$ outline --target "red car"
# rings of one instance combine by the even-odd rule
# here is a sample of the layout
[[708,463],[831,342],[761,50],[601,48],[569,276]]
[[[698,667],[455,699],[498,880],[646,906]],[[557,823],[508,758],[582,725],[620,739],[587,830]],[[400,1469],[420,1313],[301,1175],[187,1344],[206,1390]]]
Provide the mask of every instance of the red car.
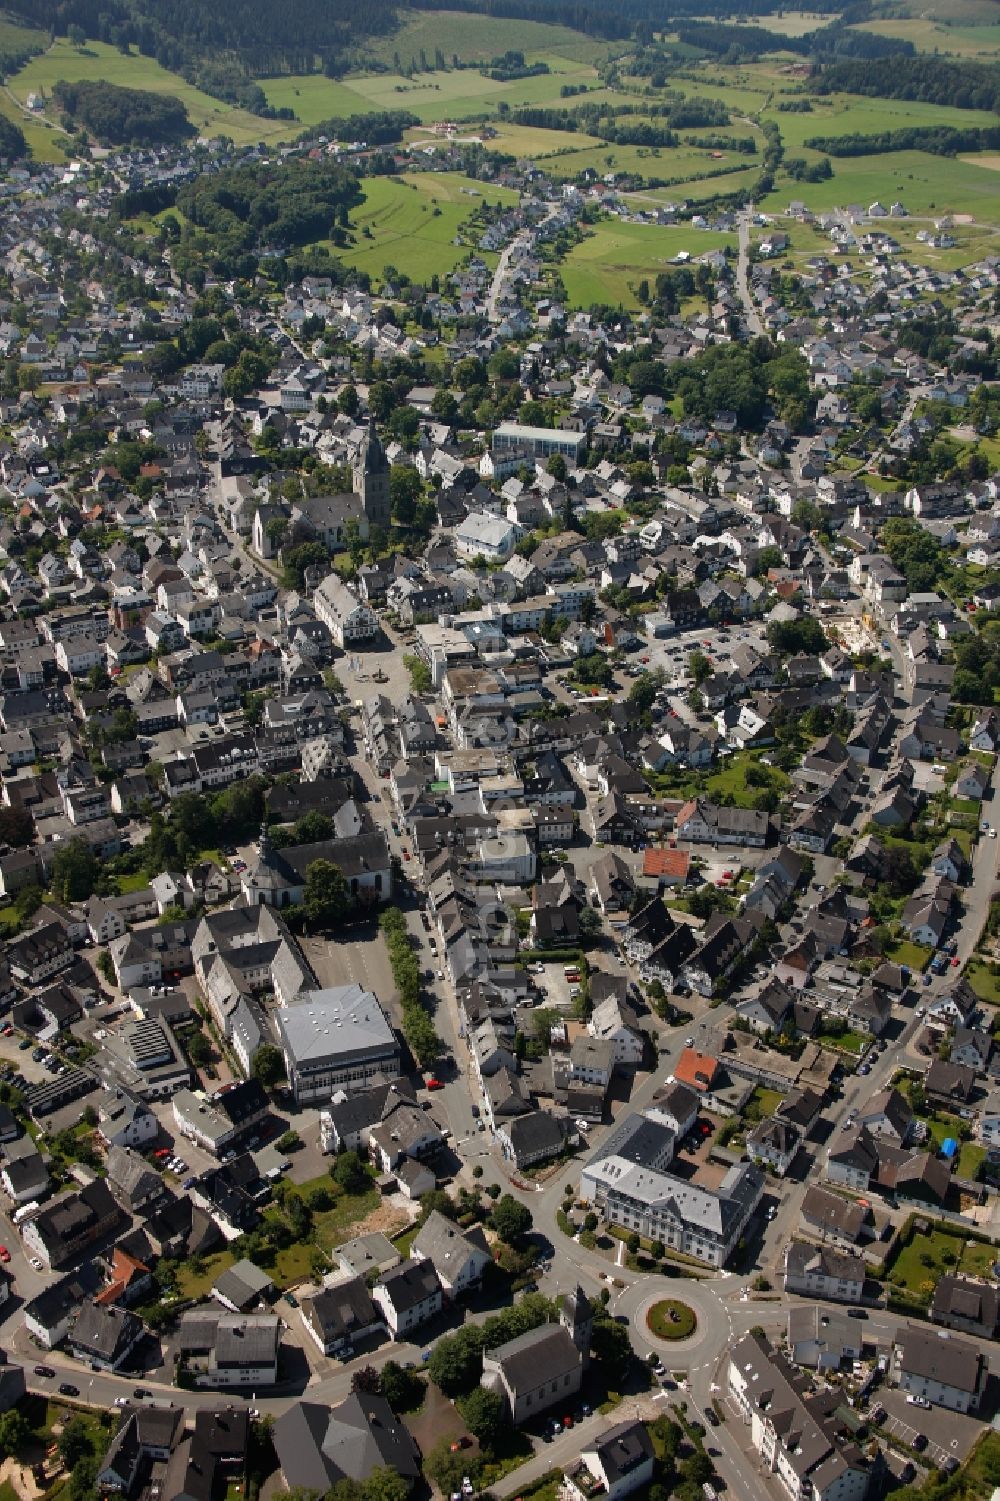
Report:
[[445,1087],[443,1083],[435,1077],[432,1077],[426,1080],[426,1086],[429,1091],[441,1090]]
[[160,1149],[156,1149],[153,1154],[155,1158],[160,1159],[166,1158],[172,1155],[171,1150],[167,1148],[162,1148]]
[[0,1245],[0,1262],[9,1263],[11,1259],[11,1255],[8,1249],[5,1245]]

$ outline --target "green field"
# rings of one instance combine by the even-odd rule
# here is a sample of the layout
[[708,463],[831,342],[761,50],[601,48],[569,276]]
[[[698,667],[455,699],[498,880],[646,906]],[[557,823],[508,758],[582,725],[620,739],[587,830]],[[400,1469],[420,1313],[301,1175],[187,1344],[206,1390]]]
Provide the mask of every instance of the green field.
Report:
[[996,172],[965,162],[914,152],[899,152],[833,162],[834,177],[824,182],[814,184],[795,182],[780,173],[774,192],[760,203],[766,209],[783,209],[791,199],[802,201],[810,210],[821,212],[855,203],[865,208],[878,199],[887,209],[898,198],[911,216],[933,217],[950,213],[967,214],[981,222],[995,224],[1000,206]]
[[153,59],[133,54],[126,56],[112,47],[94,41],[83,48],[72,47],[65,39],[59,39],[43,54],[30,60],[26,66],[8,80],[8,86],[18,101],[24,103],[31,92],[47,95],[59,79],[98,81],[175,96],[184,104],[191,120],[201,134],[208,136],[225,134],[239,144],[282,139],[291,132],[287,122],[264,120],[209,96],[163,68]]
[[[547,167],[559,165],[550,160],[562,153],[586,147],[599,147],[602,143],[595,137],[585,134],[516,125],[499,118],[492,124],[497,134],[483,142],[488,149],[522,158],[545,159]],[[416,144],[438,140],[427,129],[419,127],[407,132],[406,139]],[[471,125],[466,129],[459,130],[457,139],[477,139],[477,126]]]
[[1000,50],[1000,23],[964,26],[943,25],[931,19],[898,19],[866,22],[857,29],[911,41],[918,51],[944,53],[980,60],[994,58]]
[[[554,56],[546,59],[559,68],[552,73],[509,82],[497,82],[472,69],[421,72],[408,79],[396,73],[360,73],[350,75],[342,84],[331,86],[347,102],[350,96],[357,95],[361,104],[340,105],[341,112],[349,113],[361,109],[407,109],[427,123],[451,119],[459,120],[491,117],[501,101],[514,109],[521,105],[559,104],[561,88],[566,82],[593,85],[598,77],[590,64],[558,61]],[[285,78],[263,84],[271,103],[291,104],[304,121],[326,118],[338,112],[337,106],[326,108],[322,89],[310,79]],[[299,100],[289,96],[289,88],[300,88]],[[596,100],[609,97],[596,89],[590,96]]]
[[7,89],[0,89],[0,113],[15,123],[21,129],[33,158],[39,162],[61,163],[67,160],[68,139],[64,133],[41,119],[29,115],[21,109]]
[[369,41],[365,52],[382,65],[391,66],[397,52],[405,65],[410,57],[418,57],[422,48],[433,61],[435,49],[441,47],[449,64],[454,53],[464,62],[486,60],[512,49],[529,54],[547,54],[579,62],[594,62],[607,55],[611,47],[564,26],[443,10],[429,13],[415,12],[393,35]]
[[43,48],[48,44],[48,32],[17,23],[4,16],[0,16],[0,53],[10,54],[36,47]]
[[570,307],[583,307],[597,303],[634,308],[639,305],[634,290],[643,278],[651,280],[670,266],[679,252],[688,251],[693,260],[711,250],[735,245],[735,235],[699,230],[686,226],[661,227],[605,220],[583,242],[572,249],[560,268]]
[[[351,226],[355,234],[355,245],[337,252],[344,262],[377,277],[391,264],[414,279],[429,281],[431,275],[448,273],[468,255],[470,246],[455,242],[460,228],[479,202],[515,204],[518,196],[509,190],[471,181],[456,174],[419,174],[412,176],[368,178],[363,183],[364,203],[351,213]],[[495,261],[495,256],[483,256],[489,262]],[[363,234],[366,228],[370,231],[370,239]]]

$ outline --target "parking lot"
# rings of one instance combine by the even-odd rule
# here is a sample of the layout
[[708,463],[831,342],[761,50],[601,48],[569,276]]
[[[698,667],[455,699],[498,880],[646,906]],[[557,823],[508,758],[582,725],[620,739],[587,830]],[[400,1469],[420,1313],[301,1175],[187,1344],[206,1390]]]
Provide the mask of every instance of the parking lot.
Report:
[[[982,1429],[982,1418],[955,1413],[936,1406],[924,1409],[907,1403],[906,1394],[899,1390],[880,1387],[874,1400],[886,1410],[887,1418],[880,1430],[911,1449],[917,1448],[921,1462],[930,1462],[939,1467],[951,1456],[961,1460],[965,1458]],[[927,1448],[920,1450],[921,1436],[927,1440]]]
[[394,1005],[396,1000],[395,987],[385,944],[374,919],[369,923],[351,929],[347,941],[340,942],[317,936],[303,936],[300,940],[301,946],[318,979],[321,988],[357,983],[374,992],[385,1005]]

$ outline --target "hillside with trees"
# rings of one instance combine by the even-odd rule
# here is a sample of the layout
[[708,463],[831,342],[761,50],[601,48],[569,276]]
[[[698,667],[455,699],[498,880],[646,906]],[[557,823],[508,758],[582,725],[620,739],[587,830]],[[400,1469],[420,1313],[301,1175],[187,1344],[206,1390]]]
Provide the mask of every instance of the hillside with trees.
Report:
[[68,82],[60,79],[52,88],[53,98],[65,121],[85,130],[103,145],[144,147],[177,144],[197,134],[183,104],[173,96],[113,85],[106,82]]
[[215,250],[220,257],[270,246],[286,250],[326,238],[359,198],[358,178],[345,167],[328,160],[301,159],[274,164],[254,164],[231,168],[185,185],[177,195],[177,207],[193,225],[210,232]]
[[26,154],[26,142],[22,131],[15,123],[4,116],[0,115],[0,159],[4,159],[9,161],[19,159]]

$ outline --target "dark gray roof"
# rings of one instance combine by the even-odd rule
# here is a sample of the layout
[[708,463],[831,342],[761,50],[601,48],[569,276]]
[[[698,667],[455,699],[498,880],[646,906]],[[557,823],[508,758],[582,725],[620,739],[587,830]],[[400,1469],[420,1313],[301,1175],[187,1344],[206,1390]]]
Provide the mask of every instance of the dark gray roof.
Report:
[[389,1468],[413,1482],[419,1474],[419,1453],[407,1430],[382,1397],[367,1394],[354,1394],[332,1410],[320,1404],[299,1402],[282,1414],[274,1427],[274,1443],[283,1475],[289,1487],[325,1492],[345,1476],[362,1482],[378,1469]]
[[943,1338],[937,1333],[931,1334],[915,1328],[903,1326],[897,1330],[896,1338],[899,1354],[899,1368],[901,1372],[931,1380],[970,1394],[977,1391],[982,1380],[984,1361],[980,1352],[972,1344],[953,1338]]
[[546,1324],[533,1329],[490,1352],[489,1358],[500,1365],[509,1389],[515,1397],[522,1392],[535,1390],[540,1386],[577,1370],[581,1362],[581,1355],[566,1329],[560,1324]]
[[432,1297],[442,1289],[436,1270],[430,1261],[409,1261],[383,1275],[379,1283],[388,1293],[393,1306],[398,1313],[402,1313]]

